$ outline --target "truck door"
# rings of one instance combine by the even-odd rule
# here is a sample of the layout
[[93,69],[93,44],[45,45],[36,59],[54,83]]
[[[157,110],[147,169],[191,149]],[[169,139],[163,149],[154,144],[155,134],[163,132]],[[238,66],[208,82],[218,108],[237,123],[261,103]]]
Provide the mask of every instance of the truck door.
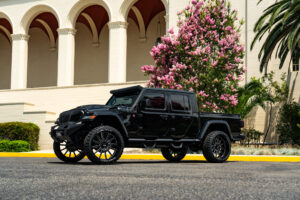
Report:
[[177,138],[175,139],[185,138],[189,130],[193,120],[192,116],[191,105],[190,101],[189,100],[189,96],[184,94],[176,93],[170,93],[169,96],[170,106],[171,104],[170,113],[170,130],[169,135],[170,133],[171,138]]
[[161,91],[154,91],[148,90],[150,91],[145,91],[140,103],[140,107],[138,116],[142,131],[140,133],[139,137],[146,138],[152,138],[163,137],[168,134],[169,127],[169,118],[167,110],[167,104],[165,96],[165,92]]

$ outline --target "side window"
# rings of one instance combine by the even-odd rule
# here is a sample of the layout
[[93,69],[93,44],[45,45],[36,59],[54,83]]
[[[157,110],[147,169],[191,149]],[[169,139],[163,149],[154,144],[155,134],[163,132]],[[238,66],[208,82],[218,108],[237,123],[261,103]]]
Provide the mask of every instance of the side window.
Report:
[[184,95],[171,95],[171,102],[172,110],[182,111],[186,111],[190,110],[189,101],[189,100],[188,96]]
[[162,110],[165,109],[165,95],[162,93],[146,93],[143,98],[142,104],[142,108],[145,109],[158,109]]

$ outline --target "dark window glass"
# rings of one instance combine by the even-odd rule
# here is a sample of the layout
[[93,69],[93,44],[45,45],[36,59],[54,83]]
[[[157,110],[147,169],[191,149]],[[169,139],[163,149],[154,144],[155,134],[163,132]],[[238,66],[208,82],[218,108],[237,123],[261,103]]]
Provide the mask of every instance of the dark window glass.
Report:
[[172,110],[188,111],[189,109],[189,101],[188,96],[184,95],[171,95],[171,100]]
[[106,104],[106,105],[111,106],[116,106],[120,105],[127,106],[129,107],[133,105],[137,98],[140,92],[141,91],[137,91],[137,92],[117,94],[114,94]]
[[165,98],[164,94],[160,93],[150,93],[145,95],[143,99],[143,103],[142,107],[144,108],[153,109],[165,109]]
[[299,59],[297,60],[298,59],[293,59],[293,71],[299,71]]

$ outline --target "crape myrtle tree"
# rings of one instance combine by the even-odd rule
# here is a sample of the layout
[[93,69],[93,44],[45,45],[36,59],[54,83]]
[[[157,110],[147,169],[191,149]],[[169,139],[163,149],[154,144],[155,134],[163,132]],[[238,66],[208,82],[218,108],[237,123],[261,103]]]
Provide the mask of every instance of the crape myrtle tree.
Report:
[[179,19],[178,23],[179,31],[175,35],[173,29],[168,30],[168,35],[163,36],[160,43],[153,47],[150,53],[155,62],[155,65],[147,65],[142,67],[142,70],[145,74],[150,76],[149,87],[154,87],[194,91],[197,96],[198,104],[200,111],[215,112],[225,112],[238,105],[237,96],[237,89],[239,82],[243,79],[243,75],[246,69],[243,65],[244,48],[240,43],[240,27],[242,21],[238,22],[236,10],[231,10],[230,5],[223,0],[192,0],[190,4],[182,11],[178,13]]

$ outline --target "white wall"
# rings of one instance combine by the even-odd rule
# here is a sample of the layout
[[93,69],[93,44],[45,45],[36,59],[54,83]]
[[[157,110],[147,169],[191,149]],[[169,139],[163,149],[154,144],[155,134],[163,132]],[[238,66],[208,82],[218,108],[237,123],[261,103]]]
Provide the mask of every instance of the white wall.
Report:
[[55,112],[57,115],[64,111],[68,109],[74,108],[81,105],[90,104],[105,104],[111,95],[109,91],[115,89],[124,87],[128,87],[136,85],[144,85],[146,82],[130,82],[122,84],[97,84],[56,88],[58,87],[43,88],[35,89],[13,90],[0,90],[0,103],[23,102],[34,104],[34,110]]

